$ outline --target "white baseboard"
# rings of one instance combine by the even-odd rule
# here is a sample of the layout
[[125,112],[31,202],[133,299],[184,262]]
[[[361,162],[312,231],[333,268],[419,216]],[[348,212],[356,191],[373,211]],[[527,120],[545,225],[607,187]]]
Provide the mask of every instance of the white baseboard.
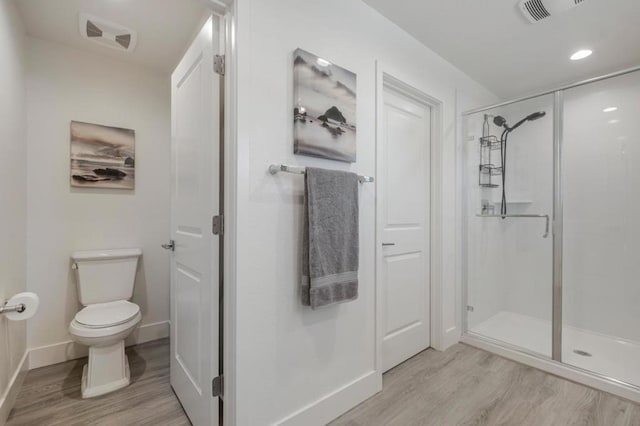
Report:
[[[33,348],[28,351],[29,368],[33,369],[63,362],[87,356],[89,350],[86,346],[77,344],[70,340],[50,345]],[[142,325],[135,330],[126,340],[126,346],[135,345],[167,337],[169,336],[170,324],[168,320],[160,322]]]
[[13,407],[29,367],[28,362],[28,351],[26,351],[9,382],[5,393],[1,396],[0,403],[0,425],[4,425]]
[[316,425],[321,426],[326,424],[353,408],[365,400],[369,398],[381,390],[381,382],[379,375],[376,371],[371,371],[340,388],[326,395],[314,402],[278,421],[274,424],[282,426],[312,426]]
[[443,351],[456,344],[459,343],[461,337],[459,328],[457,326],[453,326],[446,330],[443,335],[441,344],[442,348],[438,349]]
[[170,333],[170,321],[155,322],[157,323],[146,324],[139,327],[127,338],[125,342],[126,346],[140,344],[160,339],[169,337]]

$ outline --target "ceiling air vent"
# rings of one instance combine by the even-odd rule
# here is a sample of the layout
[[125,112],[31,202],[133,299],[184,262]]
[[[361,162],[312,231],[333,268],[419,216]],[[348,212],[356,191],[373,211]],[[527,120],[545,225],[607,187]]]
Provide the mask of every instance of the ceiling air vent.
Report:
[[117,50],[130,52],[135,48],[137,37],[137,32],[122,26],[88,14],[80,13],[79,28],[82,36],[88,40],[99,44],[103,46],[112,48]]
[[538,22],[582,4],[585,0],[521,0],[519,6],[526,19],[532,23]]
[[536,22],[545,18],[551,16],[545,7],[541,0],[526,0],[521,4],[526,10],[526,15],[528,15],[529,19]]

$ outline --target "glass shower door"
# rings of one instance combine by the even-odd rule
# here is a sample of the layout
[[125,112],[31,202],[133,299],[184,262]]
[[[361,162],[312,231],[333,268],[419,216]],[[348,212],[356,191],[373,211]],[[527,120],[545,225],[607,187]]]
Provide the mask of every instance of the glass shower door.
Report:
[[635,385],[640,387],[640,72],[637,72],[566,90],[564,94],[562,168],[563,208],[563,317],[562,361],[568,364]]
[[[466,298],[466,332],[551,358],[552,328],[552,237],[548,228],[553,211],[553,118],[554,95],[547,95],[466,116],[463,125],[465,161],[464,229]],[[503,203],[503,187],[506,191]]]

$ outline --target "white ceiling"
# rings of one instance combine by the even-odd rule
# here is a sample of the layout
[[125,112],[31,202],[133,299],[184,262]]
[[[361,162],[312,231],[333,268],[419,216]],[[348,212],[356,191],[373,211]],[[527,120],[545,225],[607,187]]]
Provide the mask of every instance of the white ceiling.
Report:
[[[196,0],[14,0],[21,13],[29,35],[35,37],[58,42],[74,47],[114,57],[124,61],[142,65],[163,72],[171,72],[188,46],[192,38],[197,32],[199,26],[204,20],[206,9]],[[81,37],[79,30],[79,15],[82,11],[129,28],[138,32],[138,43],[132,53],[124,52],[98,45]]]
[[[640,0],[586,0],[580,6],[536,24],[528,24],[518,8],[519,0],[363,0],[420,41],[499,96],[509,98],[608,73],[640,64]],[[574,62],[569,60],[570,53],[582,48],[593,49],[593,55],[585,60]]]

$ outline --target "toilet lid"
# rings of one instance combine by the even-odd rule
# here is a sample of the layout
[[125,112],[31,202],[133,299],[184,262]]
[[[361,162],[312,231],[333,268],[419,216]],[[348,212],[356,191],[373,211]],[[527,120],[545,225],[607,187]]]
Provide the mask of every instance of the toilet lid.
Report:
[[77,322],[85,326],[95,328],[101,328],[118,325],[128,321],[138,314],[140,310],[138,305],[127,301],[112,302],[97,304],[93,304],[86,307],[76,314],[75,319]]

